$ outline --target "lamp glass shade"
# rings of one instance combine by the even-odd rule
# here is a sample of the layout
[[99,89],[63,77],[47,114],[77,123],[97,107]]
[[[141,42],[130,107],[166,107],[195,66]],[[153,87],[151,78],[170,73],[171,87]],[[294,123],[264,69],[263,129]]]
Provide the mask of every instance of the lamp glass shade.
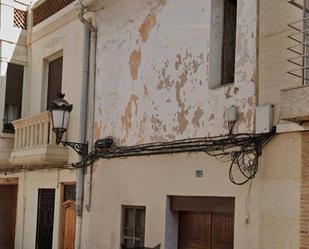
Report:
[[67,130],[69,122],[69,120],[70,112],[67,110],[63,110],[59,109],[57,110],[52,110],[52,111],[53,129],[66,130]]

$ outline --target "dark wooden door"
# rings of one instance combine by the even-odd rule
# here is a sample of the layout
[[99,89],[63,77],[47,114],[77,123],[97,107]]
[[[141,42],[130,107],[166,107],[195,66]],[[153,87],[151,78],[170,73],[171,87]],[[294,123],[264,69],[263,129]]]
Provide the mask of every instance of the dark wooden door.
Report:
[[36,243],[36,249],[50,249],[52,248],[53,240],[53,229],[54,217],[55,195],[55,189],[39,189],[38,194],[38,203],[37,220]]
[[15,231],[16,214],[17,194],[17,186],[15,185],[0,185],[0,204],[1,202],[0,209],[0,249],[14,249]]
[[225,214],[205,212],[180,212],[179,219],[179,235],[178,248],[181,249],[233,249],[233,240],[234,220],[233,215],[229,214]]

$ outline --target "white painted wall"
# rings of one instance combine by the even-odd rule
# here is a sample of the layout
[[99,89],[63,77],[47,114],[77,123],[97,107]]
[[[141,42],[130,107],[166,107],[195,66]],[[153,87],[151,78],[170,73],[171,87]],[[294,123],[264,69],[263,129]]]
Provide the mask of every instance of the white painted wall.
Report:
[[[95,167],[92,206],[89,227],[83,231],[88,231],[88,238],[85,242],[84,248],[96,248],[109,249],[118,248],[120,243],[121,219],[121,205],[135,205],[146,206],[146,220],[145,245],[151,247],[161,243],[163,249],[173,248],[173,238],[175,238],[175,232],[171,231],[172,223],[176,221],[166,215],[169,213],[167,198],[170,195],[199,196],[226,196],[235,197],[235,222],[234,249],[299,249],[299,217],[300,213],[299,200],[299,190],[301,139],[300,135],[296,133],[279,135],[264,149],[257,178],[253,180],[251,191],[249,185],[235,186],[228,179],[229,164],[220,162],[203,153],[166,156],[155,156],[135,158],[104,160],[99,161]],[[204,170],[204,177],[200,178],[195,177],[195,170]],[[250,222],[246,224],[248,213]]]
[[26,249],[35,248],[36,237],[36,233],[38,190],[40,188],[53,188],[56,190],[55,201],[54,220],[53,243],[53,249],[59,248],[60,220],[60,209],[61,205],[60,196],[60,184],[63,182],[71,182],[75,177],[75,172],[66,170],[53,170],[41,171],[25,172],[11,175],[8,177],[18,177],[19,180],[18,191],[17,214],[15,240],[15,249]]

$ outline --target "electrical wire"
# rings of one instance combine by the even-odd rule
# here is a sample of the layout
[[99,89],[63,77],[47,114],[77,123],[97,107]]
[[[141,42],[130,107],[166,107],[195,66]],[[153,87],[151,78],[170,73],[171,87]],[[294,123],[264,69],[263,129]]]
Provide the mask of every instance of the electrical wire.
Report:
[[[233,124],[229,124],[230,131],[228,135],[177,140],[166,142],[151,143],[129,146],[117,146],[112,143],[106,143],[106,148],[103,146],[105,143],[104,138],[96,144],[102,145],[99,149],[97,147],[80,161],[73,166],[77,168],[87,167],[91,165],[99,159],[124,158],[131,157],[157,155],[167,154],[204,152],[208,155],[214,157],[220,161],[225,163],[231,161],[229,172],[229,177],[231,182],[236,185],[242,185],[255,178],[258,171],[258,159],[262,151],[262,147],[268,143],[276,131],[275,128],[269,133],[255,134],[246,133],[240,134],[232,134]],[[235,176],[236,171],[240,172]]]

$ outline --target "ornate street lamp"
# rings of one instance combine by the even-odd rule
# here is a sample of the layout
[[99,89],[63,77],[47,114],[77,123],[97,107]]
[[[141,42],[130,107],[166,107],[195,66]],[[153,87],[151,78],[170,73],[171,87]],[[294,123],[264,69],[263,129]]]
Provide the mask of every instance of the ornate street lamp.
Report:
[[53,101],[50,107],[50,110],[52,118],[52,129],[56,134],[56,144],[59,145],[60,143],[64,146],[69,146],[73,149],[80,155],[84,157],[88,154],[88,143],[77,143],[73,142],[63,141],[62,138],[65,132],[67,131],[68,127],[70,114],[73,108],[73,105],[68,103],[64,98],[65,94],[60,93],[59,95],[58,93],[58,98]]

